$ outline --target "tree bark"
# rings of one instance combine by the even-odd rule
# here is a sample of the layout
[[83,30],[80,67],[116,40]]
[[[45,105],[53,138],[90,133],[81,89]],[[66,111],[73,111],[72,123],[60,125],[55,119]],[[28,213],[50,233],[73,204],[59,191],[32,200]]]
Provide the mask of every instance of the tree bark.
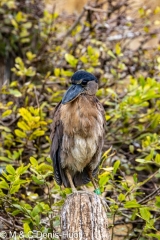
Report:
[[108,223],[105,206],[105,203],[101,202],[103,201],[100,197],[93,193],[83,192],[77,192],[72,194],[67,198],[67,199],[64,204],[61,213],[61,239],[64,240],[76,240],[74,239],[83,240],[110,240],[110,238],[108,228]]

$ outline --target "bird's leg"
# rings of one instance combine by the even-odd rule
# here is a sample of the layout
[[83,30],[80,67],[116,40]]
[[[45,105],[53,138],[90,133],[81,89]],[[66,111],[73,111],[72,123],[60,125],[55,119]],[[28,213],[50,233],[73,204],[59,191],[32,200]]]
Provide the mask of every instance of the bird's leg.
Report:
[[72,192],[77,192],[77,189],[76,189],[72,180],[72,178],[67,168],[65,171],[65,172],[67,176],[68,180],[70,184],[70,186],[72,190]]
[[88,171],[89,177],[95,189],[95,191],[98,187],[92,175],[92,171],[90,170]]

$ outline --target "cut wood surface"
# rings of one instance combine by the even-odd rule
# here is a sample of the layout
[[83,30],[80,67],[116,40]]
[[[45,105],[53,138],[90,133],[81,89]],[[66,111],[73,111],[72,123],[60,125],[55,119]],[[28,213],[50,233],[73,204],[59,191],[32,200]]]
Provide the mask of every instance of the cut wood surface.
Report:
[[69,196],[66,200],[63,206],[61,213],[61,239],[64,240],[74,239],[83,240],[110,240],[110,238],[108,230],[108,223],[106,211],[105,207],[105,203],[100,197],[93,193],[85,192],[77,192],[70,195]]

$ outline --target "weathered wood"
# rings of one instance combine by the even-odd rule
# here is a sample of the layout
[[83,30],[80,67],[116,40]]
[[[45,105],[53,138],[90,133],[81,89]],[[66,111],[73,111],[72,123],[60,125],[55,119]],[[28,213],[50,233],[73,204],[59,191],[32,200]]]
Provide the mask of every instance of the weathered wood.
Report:
[[61,239],[64,240],[76,240],[74,239],[83,240],[109,240],[110,238],[108,230],[108,223],[107,219],[106,210],[104,206],[105,203],[102,203],[102,199],[100,197],[93,193],[83,192],[77,192],[72,194],[67,198],[67,199],[64,204],[61,213]]

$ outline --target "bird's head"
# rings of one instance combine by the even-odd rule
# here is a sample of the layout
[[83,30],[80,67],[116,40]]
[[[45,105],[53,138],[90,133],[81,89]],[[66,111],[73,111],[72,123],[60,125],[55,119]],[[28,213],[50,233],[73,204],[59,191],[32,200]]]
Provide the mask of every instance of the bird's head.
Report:
[[98,81],[96,77],[90,73],[83,70],[78,70],[80,71],[75,72],[71,78],[71,82],[72,84],[65,94],[62,100],[62,104],[65,104],[72,101],[77,98],[80,94],[85,92],[86,93],[90,95],[95,95],[96,92],[98,88]]

